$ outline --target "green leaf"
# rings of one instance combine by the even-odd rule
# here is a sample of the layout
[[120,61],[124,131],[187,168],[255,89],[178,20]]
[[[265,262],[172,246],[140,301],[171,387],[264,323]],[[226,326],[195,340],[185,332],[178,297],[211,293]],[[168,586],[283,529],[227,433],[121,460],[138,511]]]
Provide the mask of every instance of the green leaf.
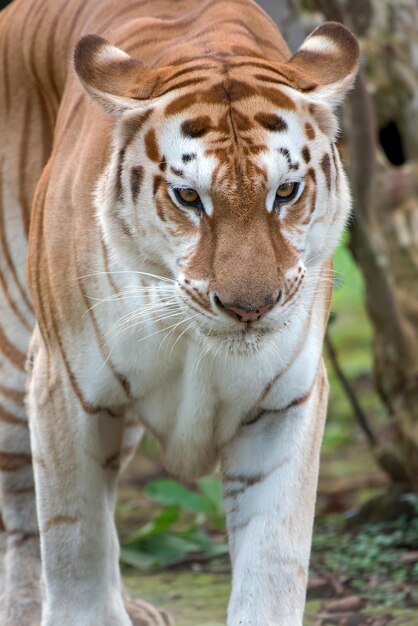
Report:
[[187,530],[179,532],[178,535],[189,541],[194,543],[196,546],[196,551],[202,552],[206,554],[217,555],[227,554],[228,548],[226,544],[219,544],[213,541],[211,537],[204,531],[198,528],[191,528]]
[[173,533],[167,533],[154,536],[149,536],[126,545],[121,551],[121,560],[125,563],[132,565],[141,569],[147,569],[166,566],[181,563],[190,553],[199,551],[198,547],[196,543]]
[[149,522],[129,537],[127,544],[132,544],[146,537],[158,535],[162,533],[179,519],[180,513],[180,507],[176,506],[168,506],[161,510],[156,516],[153,521]]
[[133,550],[128,548],[122,548],[120,554],[120,560],[123,564],[131,566],[136,568],[140,570],[148,570],[156,567],[155,563],[156,561],[155,556],[141,552],[137,550]]
[[209,515],[213,513],[214,507],[212,503],[206,498],[188,489],[174,480],[166,479],[152,481],[147,484],[144,491],[146,496],[164,505],[176,505],[187,511]]
[[207,476],[209,477],[204,477],[198,480],[198,483],[201,491],[208,501],[212,503],[212,504],[217,515],[224,515],[224,506],[223,491],[221,482],[218,478]]

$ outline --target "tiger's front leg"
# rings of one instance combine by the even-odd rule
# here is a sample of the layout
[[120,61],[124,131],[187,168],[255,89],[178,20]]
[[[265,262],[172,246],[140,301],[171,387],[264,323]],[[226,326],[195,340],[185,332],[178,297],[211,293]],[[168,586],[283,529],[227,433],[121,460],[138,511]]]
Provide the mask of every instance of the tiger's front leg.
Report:
[[224,491],[233,574],[232,592],[228,612],[228,626],[301,626],[304,610],[319,462],[319,455],[326,410],[328,385],[324,368],[321,364],[313,386],[307,395],[289,406],[266,411],[254,423],[242,426],[234,439],[223,451]]
[[35,355],[34,365],[29,384],[28,399],[41,546],[41,556],[45,587],[45,598],[42,616],[42,626],[132,626],[123,604],[118,561],[119,548],[113,518],[117,472],[113,462],[120,449],[124,420],[105,411],[84,404],[76,389],[71,386],[65,366],[59,353],[52,353],[41,347]]
[[113,517],[114,511],[116,483],[123,444],[123,415],[86,404],[77,386],[69,377],[68,363],[64,363],[59,351],[48,349],[42,344],[35,352],[33,369],[29,380],[28,399],[41,546],[41,556],[45,587],[45,597],[42,614],[42,626],[131,626],[135,624],[155,626],[165,623],[158,612],[146,605],[134,607],[132,622],[123,603],[118,560],[119,548]]

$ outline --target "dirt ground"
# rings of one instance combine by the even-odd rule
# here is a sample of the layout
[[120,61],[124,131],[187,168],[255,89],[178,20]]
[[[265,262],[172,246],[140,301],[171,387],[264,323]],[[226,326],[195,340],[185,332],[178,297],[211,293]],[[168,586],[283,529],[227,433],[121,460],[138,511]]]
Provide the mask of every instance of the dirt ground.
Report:
[[[126,586],[133,597],[141,597],[155,605],[168,609],[176,619],[176,626],[225,626],[225,613],[229,595],[230,579],[228,574],[213,574],[194,572],[166,572],[156,575],[135,575],[127,574],[124,578]],[[305,626],[418,626],[418,609],[397,609],[383,610],[379,608],[343,611],[329,610],[325,607],[335,605],[335,601],[308,600],[304,622]]]

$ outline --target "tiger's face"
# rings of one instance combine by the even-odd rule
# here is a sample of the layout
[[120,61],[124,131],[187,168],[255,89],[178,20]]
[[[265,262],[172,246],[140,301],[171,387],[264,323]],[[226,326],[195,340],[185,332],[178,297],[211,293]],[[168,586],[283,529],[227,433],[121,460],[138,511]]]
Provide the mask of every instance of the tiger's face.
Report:
[[[350,206],[348,187],[335,144],[337,125],[331,104],[335,104],[348,87],[357,68],[357,61],[323,88],[325,96],[309,73],[303,73],[296,55],[287,66],[247,59],[231,58],[225,71],[225,60],[206,61],[202,69],[197,65],[164,69],[150,99],[139,103],[125,96],[126,84],[105,93],[85,59],[95,66],[105,64],[109,76],[132,59],[100,38],[89,36],[80,42],[76,59],[76,69],[89,92],[117,116],[112,157],[96,193],[103,230],[122,266],[132,269],[137,267],[176,279],[176,295],[186,317],[193,313],[195,330],[210,341],[228,340],[233,348],[259,346],[263,338],[284,326],[296,307],[312,298],[321,265],[330,257],[341,234]],[[324,54],[324,34],[312,34],[298,54],[302,57]],[[318,66],[323,68],[323,60],[317,58]],[[334,40],[332,51],[339,50]]]

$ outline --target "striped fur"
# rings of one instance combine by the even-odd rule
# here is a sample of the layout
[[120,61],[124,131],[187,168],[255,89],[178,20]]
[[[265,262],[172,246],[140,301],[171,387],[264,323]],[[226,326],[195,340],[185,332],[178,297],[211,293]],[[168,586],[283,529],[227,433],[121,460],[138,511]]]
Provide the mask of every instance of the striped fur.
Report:
[[[3,570],[0,623],[5,626],[39,626],[41,609],[39,544],[45,588],[41,626],[115,626],[171,624],[171,618],[144,603],[123,602],[118,565],[118,545],[113,519],[117,477],[134,453],[144,425],[158,438],[168,470],[187,479],[206,473],[221,460],[234,577],[227,626],[300,626],[302,622],[319,455],[327,398],[327,381],[320,354],[331,294],[331,258],[349,212],[349,192],[335,144],[337,125],[333,111],[355,79],[359,47],[350,32],[333,22],[316,29],[292,58],[276,27],[252,0],[71,0],[17,0],[0,15],[1,114],[0,279],[0,530]],[[178,192],[189,188],[199,193],[200,203],[185,207]],[[294,185],[295,197],[279,204],[275,193],[282,184]]]

